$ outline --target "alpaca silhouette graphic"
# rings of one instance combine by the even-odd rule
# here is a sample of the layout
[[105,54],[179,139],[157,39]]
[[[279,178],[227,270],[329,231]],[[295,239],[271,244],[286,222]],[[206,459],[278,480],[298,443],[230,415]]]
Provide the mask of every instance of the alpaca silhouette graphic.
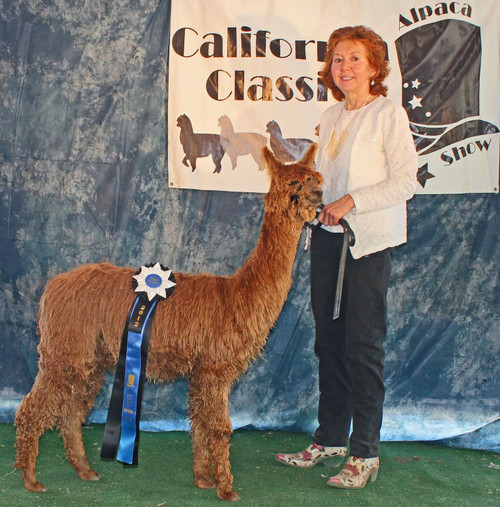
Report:
[[229,140],[217,134],[211,133],[194,133],[192,123],[187,115],[183,114],[177,118],[177,126],[181,128],[180,135],[180,140],[185,154],[182,163],[188,167],[190,165],[193,172],[196,168],[197,158],[206,157],[210,155],[215,165],[214,173],[220,173],[221,169],[221,162],[226,149],[229,144]]
[[262,149],[267,143],[266,137],[260,134],[251,132],[235,132],[231,120],[228,116],[224,115],[218,119],[218,124],[221,129],[221,136],[229,140],[229,144],[226,148],[226,152],[230,159],[232,164],[232,169],[235,169],[237,165],[237,157],[244,156],[250,154],[257,164],[259,170],[264,170],[264,163],[262,157]]

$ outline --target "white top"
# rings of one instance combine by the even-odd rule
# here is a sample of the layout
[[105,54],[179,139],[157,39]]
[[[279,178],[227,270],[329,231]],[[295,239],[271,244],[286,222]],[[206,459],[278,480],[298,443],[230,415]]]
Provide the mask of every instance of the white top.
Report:
[[[379,95],[372,103],[355,110],[346,110],[343,102],[335,103],[323,113],[320,120],[319,143],[317,167],[324,177],[323,192],[326,205],[350,193],[356,206],[345,217],[357,237],[355,244],[350,250],[354,259],[406,242],[406,201],[414,195],[416,189],[418,164],[416,151],[409,127],[408,117],[404,109],[385,97]],[[342,226],[323,227],[331,232],[343,232]]]

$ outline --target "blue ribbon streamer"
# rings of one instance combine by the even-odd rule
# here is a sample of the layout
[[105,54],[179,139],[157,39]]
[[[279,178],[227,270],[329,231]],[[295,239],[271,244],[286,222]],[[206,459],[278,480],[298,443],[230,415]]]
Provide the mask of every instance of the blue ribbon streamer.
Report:
[[[141,351],[146,325],[156,305],[156,301],[154,301],[149,310],[142,324],[142,328],[140,334],[129,329],[127,339],[127,345],[124,382],[125,380],[121,420],[121,434],[117,458],[118,460],[128,464],[134,463],[134,448],[137,436],[138,418],[139,404],[138,400],[139,390],[139,384],[141,377]],[[132,313],[134,313],[139,298],[137,298]]]
[[[110,401],[101,450],[101,458],[108,459],[117,459],[126,464],[138,465],[139,427],[143,387],[145,382],[145,373],[154,312],[159,299],[164,299],[172,294],[175,286],[175,277],[168,268],[157,263],[154,265],[142,266],[140,271],[132,279],[132,286],[139,295],[135,299],[129,314],[122,336]],[[147,275],[144,280],[140,276],[145,269]],[[162,273],[168,274],[168,283],[163,278]],[[150,289],[157,293],[151,300]],[[159,289],[164,290],[165,294],[162,298]]]

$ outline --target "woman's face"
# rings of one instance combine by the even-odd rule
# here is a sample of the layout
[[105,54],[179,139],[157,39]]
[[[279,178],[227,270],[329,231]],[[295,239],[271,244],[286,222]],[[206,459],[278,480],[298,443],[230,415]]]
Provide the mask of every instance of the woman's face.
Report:
[[366,50],[364,44],[356,40],[350,40],[348,39],[339,41],[334,49],[333,62],[332,60],[331,72],[335,85],[343,92],[345,96],[353,95],[368,95],[370,88],[370,81],[375,75],[375,70],[369,63]]

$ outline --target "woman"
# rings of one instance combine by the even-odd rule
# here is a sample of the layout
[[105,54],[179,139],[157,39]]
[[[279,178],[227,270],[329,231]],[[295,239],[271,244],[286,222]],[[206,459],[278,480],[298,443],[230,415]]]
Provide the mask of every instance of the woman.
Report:
[[[321,115],[317,167],[324,177],[324,198],[327,203],[318,217],[323,226],[313,232],[311,247],[311,286],[312,306],[316,327],[315,352],[319,360],[319,388],[318,427],[314,435],[313,444],[297,454],[276,454],[276,459],[283,464],[306,468],[346,456],[349,447],[347,463],[341,472],[328,480],[328,485],[341,488],[359,488],[376,479],[379,467],[379,442],[384,395],[383,374],[384,341],[387,328],[387,295],[391,264],[390,249],[406,241],[406,201],[413,196],[416,187],[417,157],[405,110],[386,98],[387,89],[383,82],[389,72],[385,44],[376,33],[362,25],[335,30],[330,36],[325,64],[321,72],[323,80],[338,101]],[[343,236],[339,221],[345,216],[357,238],[347,255],[340,315],[336,320],[331,319]]]

